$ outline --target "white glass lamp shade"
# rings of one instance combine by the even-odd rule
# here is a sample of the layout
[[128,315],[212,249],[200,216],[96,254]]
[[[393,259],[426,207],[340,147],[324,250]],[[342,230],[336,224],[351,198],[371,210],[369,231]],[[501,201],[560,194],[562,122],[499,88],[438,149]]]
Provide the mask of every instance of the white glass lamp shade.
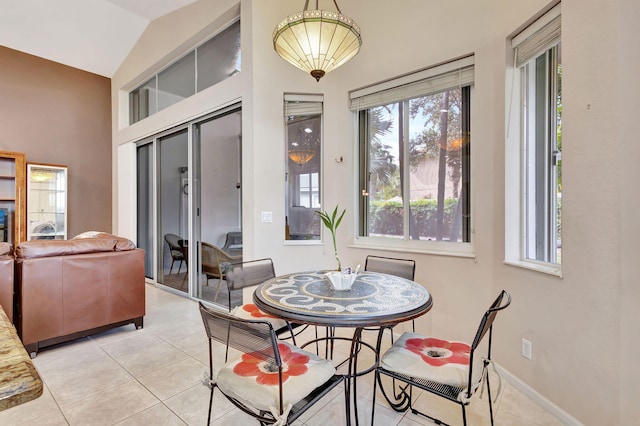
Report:
[[318,10],[305,10],[287,17],[278,24],[273,34],[274,50],[284,59],[293,65],[309,73],[318,81],[322,76],[345,63],[357,54],[362,43],[359,27],[354,21],[338,12]]

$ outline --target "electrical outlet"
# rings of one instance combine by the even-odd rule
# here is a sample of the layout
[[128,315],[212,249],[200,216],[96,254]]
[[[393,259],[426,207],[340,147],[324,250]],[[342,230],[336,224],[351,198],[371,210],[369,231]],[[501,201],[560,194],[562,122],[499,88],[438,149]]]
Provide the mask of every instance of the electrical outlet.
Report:
[[524,338],[522,338],[522,345],[521,352],[523,357],[529,360],[533,359],[532,358],[532,343],[528,340]]

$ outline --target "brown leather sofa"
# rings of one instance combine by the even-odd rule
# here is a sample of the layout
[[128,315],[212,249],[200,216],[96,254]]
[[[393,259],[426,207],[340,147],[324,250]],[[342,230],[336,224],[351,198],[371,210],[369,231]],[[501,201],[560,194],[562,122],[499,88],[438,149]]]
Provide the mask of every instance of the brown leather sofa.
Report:
[[41,348],[96,333],[110,328],[132,323],[138,328],[142,328],[145,309],[144,253],[129,240],[104,233],[70,240],[38,240],[23,242],[16,247],[15,256],[16,328],[26,348],[33,358]]
[[13,322],[14,273],[14,259],[11,250],[11,244],[4,242],[0,242],[0,303],[9,320]]

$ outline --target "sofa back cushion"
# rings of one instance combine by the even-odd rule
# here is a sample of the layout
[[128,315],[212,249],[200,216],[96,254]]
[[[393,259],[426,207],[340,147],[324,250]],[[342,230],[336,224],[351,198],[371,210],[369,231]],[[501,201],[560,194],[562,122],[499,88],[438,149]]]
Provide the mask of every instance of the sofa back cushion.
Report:
[[0,242],[0,256],[10,255],[12,247],[10,243],[6,242]]
[[61,256],[90,253],[103,252],[114,252],[117,242],[115,238],[108,239],[106,238],[86,238],[75,240],[38,240],[26,241],[19,244],[16,249],[16,258],[20,259],[44,257]]
[[116,239],[115,251],[126,251],[135,249],[136,245],[130,240],[126,238],[117,236],[106,232],[100,231],[87,231],[74,237],[73,236],[73,240],[90,238],[113,239]]

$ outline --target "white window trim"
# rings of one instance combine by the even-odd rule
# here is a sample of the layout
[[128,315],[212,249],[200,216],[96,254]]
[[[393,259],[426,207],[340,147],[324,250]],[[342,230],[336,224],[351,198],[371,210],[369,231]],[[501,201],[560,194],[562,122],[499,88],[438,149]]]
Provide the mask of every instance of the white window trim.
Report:
[[[361,109],[367,109],[377,102],[376,98],[379,91],[390,90],[395,92],[396,97],[404,97],[402,93],[407,86],[415,85],[420,88],[420,81],[429,78],[458,71],[455,77],[448,75],[456,80],[454,86],[470,86],[471,95],[470,110],[471,128],[475,128],[474,119],[474,103],[475,59],[474,55],[468,55],[451,61],[369,86],[354,90],[349,93],[350,99],[350,108],[354,113],[353,129],[358,129],[357,111]],[[471,213],[470,224],[471,242],[458,242],[423,240],[405,240],[400,238],[363,236],[358,235],[360,217],[357,213],[353,218],[353,244],[349,245],[350,248],[408,253],[414,253],[467,258],[476,258],[473,243],[475,216],[475,199],[472,183],[469,199]],[[353,145],[354,170],[359,170],[359,136],[356,130]],[[359,179],[355,179],[354,198],[353,208],[355,212],[360,211],[358,201],[360,196]],[[436,84],[448,87],[453,87],[450,83],[453,79],[437,79]],[[471,149],[471,182],[474,182],[474,150]]]
[[[509,265],[556,276],[562,278],[562,264],[543,262],[525,258],[524,254],[525,232],[525,196],[523,184],[525,177],[525,148],[521,139],[522,131],[522,120],[520,108],[523,96],[521,89],[521,71],[516,65],[516,48],[529,39],[548,24],[561,15],[561,4],[559,3],[514,37],[511,41],[511,47],[506,68],[505,91],[507,98],[505,104],[505,240],[505,257],[503,263]],[[546,44],[539,44],[540,50],[547,49],[552,45]]]

